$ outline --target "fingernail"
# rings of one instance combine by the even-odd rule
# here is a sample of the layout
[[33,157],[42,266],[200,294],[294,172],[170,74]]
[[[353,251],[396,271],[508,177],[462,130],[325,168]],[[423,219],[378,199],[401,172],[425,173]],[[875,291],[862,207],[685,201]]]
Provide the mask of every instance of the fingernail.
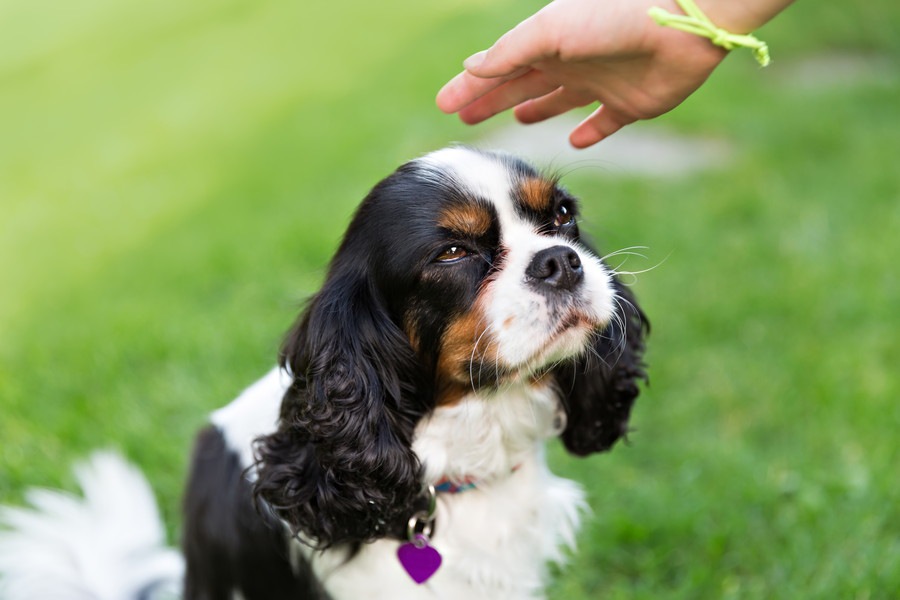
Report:
[[463,65],[466,70],[477,69],[484,61],[487,51],[480,51],[464,60]]

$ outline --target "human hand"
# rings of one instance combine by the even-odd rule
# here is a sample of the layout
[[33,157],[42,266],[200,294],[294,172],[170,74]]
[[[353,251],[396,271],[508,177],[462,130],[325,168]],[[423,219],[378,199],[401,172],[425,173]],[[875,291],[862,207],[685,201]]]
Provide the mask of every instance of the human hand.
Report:
[[534,123],[598,101],[602,105],[573,130],[569,139],[573,146],[583,148],[594,144],[634,121],[656,117],[674,108],[699,87],[727,53],[703,38],[657,25],[646,13],[651,6],[658,6],[674,13],[680,13],[673,0],[556,0],[504,35],[488,50],[474,55],[464,62],[465,70],[445,85],[437,95],[437,106],[446,113],[458,112],[461,119],[468,124],[476,124],[512,107],[516,118],[523,123]]

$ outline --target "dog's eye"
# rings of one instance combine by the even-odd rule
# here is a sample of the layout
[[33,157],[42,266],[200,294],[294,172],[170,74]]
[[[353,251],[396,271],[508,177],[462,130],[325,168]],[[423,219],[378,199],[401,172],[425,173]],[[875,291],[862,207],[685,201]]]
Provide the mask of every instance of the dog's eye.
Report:
[[556,216],[554,222],[554,227],[560,228],[573,223],[575,218],[574,212],[570,207],[565,204],[561,204],[557,209]]
[[469,255],[467,250],[461,246],[454,245],[446,248],[435,258],[436,262],[448,263],[457,261]]

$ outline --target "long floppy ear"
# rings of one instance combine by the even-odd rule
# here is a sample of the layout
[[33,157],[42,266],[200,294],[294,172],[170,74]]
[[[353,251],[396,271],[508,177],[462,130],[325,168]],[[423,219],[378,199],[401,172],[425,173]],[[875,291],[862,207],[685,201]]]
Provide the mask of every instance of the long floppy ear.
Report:
[[649,323],[631,291],[614,278],[616,313],[607,328],[596,336],[592,349],[575,361],[558,367],[556,375],[562,394],[568,421],[561,437],[567,449],[574,454],[583,456],[610,449],[628,431],[628,422],[632,406],[639,393],[639,380],[647,380],[643,359],[644,337],[649,331]]
[[346,542],[362,542],[393,534],[397,522],[406,523],[421,492],[419,461],[411,449],[414,426],[426,410],[419,364],[406,337],[389,316],[378,293],[362,270],[337,267],[286,339],[282,351],[281,363],[295,377],[283,400],[278,431],[257,441],[258,477],[253,491],[311,545],[322,548]]

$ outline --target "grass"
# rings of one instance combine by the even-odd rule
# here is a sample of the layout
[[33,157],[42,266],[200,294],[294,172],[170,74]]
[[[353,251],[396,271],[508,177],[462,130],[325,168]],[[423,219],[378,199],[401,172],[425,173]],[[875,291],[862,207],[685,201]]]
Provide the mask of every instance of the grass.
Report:
[[[0,414],[0,501],[18,502],[26,485],[73,487],[69,464],[98,447],[116,447],[144,468],[159,495],[167,520],[177,533],[179,497],[192,436],[207,414],[264,371],[303,297],[315,290],[350,214],[369,186],[405,159],[446,143],[479,135],[433,109],[433,94],[467,56],[533,10],[535,3],[359,3],[351,12],[340,6],[238,0],[131,4],[86,0],[66,9],[45,1],[0,5]],[[584,199],[593,236],[608,250],[638,244],[649,245],[647,265],[663,264],[641,277],[636,289],[653,321],[650,355],[652,384],[637,404],[630,443],[607,455],[576,461],[554,448],[554,470],[586,482],[594,513],[580,539],[580,551],[553,581],[551,598],[890,598],[900,587],[900,482],[896,461],[900,423],[900,274],[900,169],[900,8],[886,0],[856,6],[799,3],[763,30],[776,63],[761,72],[745,53],[731,57],[698,94],[652,126],[727,137],[738,153],[731,167],[674,180],[612,178],[588,169],[575,172],[566,181]],[[831,85],[800,85],[791,68],[805,57],[842,51],[876,58],[881,71]]]

